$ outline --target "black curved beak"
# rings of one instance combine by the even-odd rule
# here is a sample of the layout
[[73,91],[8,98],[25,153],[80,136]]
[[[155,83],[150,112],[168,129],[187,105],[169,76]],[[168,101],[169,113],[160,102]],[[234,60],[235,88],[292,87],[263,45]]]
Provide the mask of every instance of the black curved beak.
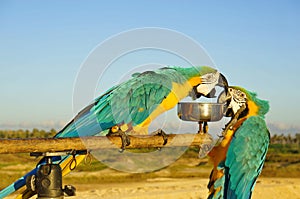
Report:
[[[206,97],[207,98],[214,98],[216,97],[215,93],[216,95],[216,90],[214,87],[211,91],[211,92],[206,95],[204,95],[198,92],[197,90],[198,84],[196,87],[195,85],[189,95],[190,96],[191,96],[193,100],[200,98],[202,96]],[[228,84],[227,80],[224,75],[220,73],[220,75],[218,81],[217,86],[223,87],[225,91],[226,96],[228,92]]]
[[[228,84],[227,80],[224,75],[220,73],[219,79],[217,85],[218,86],[223,87],[225,91],[226,96],[228,93]],[[206,95],[204,95],[205,97],[210,98],[214,98],[216,97],[215,93],[216,95],[216,89],[214,89],[216,88],[212,89],[210,93]]]
[[226,106],[226,111],[225,109],[224,114],[226,117],[230,117],[234,115],[234,114],[231,108],[229,108],[229,104],[230,104],[232,98],[229,92],[226,94],[225,100]]
[[214,87],[211,91],[211,92],[206,95],[203,94],[198,92],[197,90],[197,86],[194,86],[192,90],[189,95],[190,96],[191,96],[193,100],[195,100],[201,97],[202,96],[206,97],[207,98],[214,98],[216,97],[215,93],[216,95],[216,90]]
[[227,79],[225,77],[222,73],[220,73],[219,80],[218,79],[218,84],[217,85],[224,88],[225,92],[226,96],[228,92],[228,85],[229,87]]
[[216,90],[217,89],[213,88],[210,93],[206,94],[208,95],[202,95],[205,96],[207,98],[215,98],[216,97],[215,93],[216,95]]
[[193,100],[195,100],[201,97],[203,95],[197,91],[197,86],[194,86],[192,90],[190,91],[189,96],[192,97]]

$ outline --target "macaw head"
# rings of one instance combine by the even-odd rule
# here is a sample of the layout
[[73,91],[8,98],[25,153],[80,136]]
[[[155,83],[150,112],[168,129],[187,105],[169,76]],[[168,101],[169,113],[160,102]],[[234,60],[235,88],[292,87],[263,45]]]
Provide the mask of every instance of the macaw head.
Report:
[[246,108],[241,115],[241,116],[249,114],[251,112],[252,115],[258,115],[263,116],[268,112],[269,108],[269,106],[268,101],[262,100],[258,98],[257,99],[257,94],[240,87],[234,86],[230,86],[228,87],[228,91],[225,98],[224,96],[222,101],[227,103],[227,108],[226,113],[225,111],[226,116],[232,116],[236,114],[242,107],[246,107]]
[[228,84],[226,79],[225,76],[220,73],[214,68],[206,66],[194,66],[189,68],[173,67],[173,68],[176,72],[177,73],[173,76],[179,75],[180,79],[184,79],[183,83],[184,83],[188,82],[191,88],[192,88],[189,93],[189,96],[193,98],[194,100],[202,96],[204,96],[210,98],[215,97],[216,90],[215,87],[218,86],[224,87],[226,94],[227,90]]
[[201,83],[192,87],[194,88],[190,94],[190,96],[194,99],[201,98],[199,97],[204,96],[208,98],[214,98],[216,93],[216,91],[215,87],[217,86],[224,87],[225,91],[225,93],[227,93],[228,87],[228,83],[224,75],[220,73],[217,71],[214,72],[208,73],[201,76],[200,75]]

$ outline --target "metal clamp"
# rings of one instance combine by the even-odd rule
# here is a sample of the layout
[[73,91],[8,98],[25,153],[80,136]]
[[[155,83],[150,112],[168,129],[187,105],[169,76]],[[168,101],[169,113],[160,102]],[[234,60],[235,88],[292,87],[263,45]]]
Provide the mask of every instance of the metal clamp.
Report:
[[70,185],[66,185],[63,190],[62,185],[62,170],[59,164],[54,164],[51,157],[59,156],[63,156],[72,155],[73,157],[72,161],[69,165],[69,170],[74,170],[77,165],[76,159],[76,155],[84,155],[88,153],[86,150],[79,151],[73,150],[68,151],[48,152],[34,152],[30,153],[30,156],[36,156],[34,157],[44,156],[45,160],[45,164],[39,165],[36,175],[27,176],[29,177],[26,180],[26,185],[29,190],[38,194],[38,199],[64,199],[64,193],[69,196],[74,196],[76,190],[74,186]]

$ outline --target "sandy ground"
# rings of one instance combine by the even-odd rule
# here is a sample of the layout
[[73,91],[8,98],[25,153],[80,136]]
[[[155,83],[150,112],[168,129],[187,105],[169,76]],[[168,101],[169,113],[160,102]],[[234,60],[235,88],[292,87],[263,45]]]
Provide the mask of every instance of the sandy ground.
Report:
[[[203,199],[207,197],[207,187],[206,189],[207,179],[199,178],[169,179],[171,178],[157,178],[155,179],[150,179],[144,182],[117,183],[101,184],[79,184],[74,186],[77,188],[77,195],[73,197],[65,197],[72,199],[88,199],[92,198],[115,199],[141,199],[139,198],[148,199],[165,199],[169,198],[176,199]],[[296,199],[300,199],[300,178],[288,179],[290,178],[259,178],[252,199],[279,199],[277,198],[286,199],[291,198]],[[8,199],[15,198],[12,196],[8,197]]]

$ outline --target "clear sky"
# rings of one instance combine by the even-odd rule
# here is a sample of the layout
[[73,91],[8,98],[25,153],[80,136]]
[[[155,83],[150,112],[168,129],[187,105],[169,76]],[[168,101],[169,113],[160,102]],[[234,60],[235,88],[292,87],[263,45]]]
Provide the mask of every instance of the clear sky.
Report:
[[0,103],[0,129],[37,127],[44,128],[60,128],[73,117],[72,102],[73,85],[81,65],[92,50],[100,43],[111,36],[130,29],[148,27],[158,27],[171,29],[182,33],[192,38],[202,45],[214,61],[219,70],[224,74],[232,85],[239,85],[256,92],[262,98],[270,101],[271,109],[267,116],[267,121],[273,131],[300,132],[299,107],[300,95],[299,88],[300,60],[300,2],[296,0],[278,1],[225,1],[221,2],[215,1],[108,1],[9,1],[1,0],[0,5]]

